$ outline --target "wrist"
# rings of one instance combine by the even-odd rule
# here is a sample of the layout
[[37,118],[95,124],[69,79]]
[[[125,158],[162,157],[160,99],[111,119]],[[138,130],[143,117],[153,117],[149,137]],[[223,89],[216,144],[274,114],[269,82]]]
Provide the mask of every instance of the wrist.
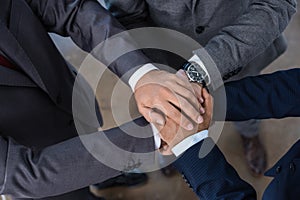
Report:
[[196,144],[200,142],[206,138],[208,137],[208,130],[203,130],[187,137],[186,138],[175,145],[173,146],[172,150],[171,150],[173,154],[177,157],[184,153],[187,150]]
[[150,63],[143,65],[142,67],[135,71],[131,77],[130,76],[129,82],[128,82],[133,92],[135,92],[135,91],[137,87],[138,82],[147,74],[152,71],[156,70],[160,70],[152,64]]
[[188,63],[191,63],[195,65],[197,69],[197,72],[198,70],[200,74],[201,73],[205,82],[206,87],[207,86],[210,85],[211,81],[210,75],[209,74],[204,64],[201,60],[197,55],[192,56],[189,60]]

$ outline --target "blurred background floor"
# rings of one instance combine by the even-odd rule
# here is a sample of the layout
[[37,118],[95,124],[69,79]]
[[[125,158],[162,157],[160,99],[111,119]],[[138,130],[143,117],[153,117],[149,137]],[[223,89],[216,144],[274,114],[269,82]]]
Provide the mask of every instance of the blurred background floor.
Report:
[[[149,173],[149,180],[147,184],[142,186],[131,188],[118,188],[101,191],[96,191],[98,195],[104,195],[109,200],[176,200],[186,199],[191,200],[197,199],[193,193],[178,174],[169,178],[164,176],[160,171]],[[279,120],[264,120],[262,124],[260,136],[267,150],[268,162],[268,167],[271,167],[290,147],[296,140],[300,138],[300,119],[294,118]],[[228,160],[235,168],[243,179],[244,179],[254,186],[260,199],[264,190],[271,179],[264,177],[253,177],[246,166],[241,140],[238,133],[234,129],[231,123],[226,123],[225,127],[219,140],[218,145]],[[269,66],[263,73],[270,73],[282,69],[295,68],[300,66],[300,16],[299,12],[293,19],[285,32],[287,37],[289,46],[285,54]],[[112,109],[120,111],[118,117],[125,120],[126,109],[129,105],[124,105],[121,100],[117,103],[111,104],[111,99],[112,91],[117,79],[111,72],[105,72],[105,76],[101,80],[101,84],[105,84],[105,87],[98,88],[98,97],[104,118],[104,124],[105,128],[109,128],[115,125],[111,112]],[[76,66],[79,66],[84,58],[84,54],[78,54],[78,49],[71,45],[69,41],[55,36],[53,36],[61,50],[67,59]],[[116,92],[114,92],[114,98],[118,99],[122,99],[130,93],[129,88],[124,85]],[[130,110],[137,115],[133,101],[130,104]],[[122,109],[124,112],[124,116],[122,116]]]

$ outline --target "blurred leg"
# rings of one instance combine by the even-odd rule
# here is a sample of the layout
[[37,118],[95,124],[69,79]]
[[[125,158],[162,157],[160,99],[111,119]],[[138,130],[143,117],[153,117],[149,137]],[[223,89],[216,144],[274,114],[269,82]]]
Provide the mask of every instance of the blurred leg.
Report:
[[266,157],[265,150],[259,139],[259,126],[260,122],[257,120],[248,120],[250,121],[238,122],[234,123],[237,130],[241,136],[243,142],[243,146],[246,160],[249,167],[251,171],[254,175],[262,175],[264,172],[266,168]]

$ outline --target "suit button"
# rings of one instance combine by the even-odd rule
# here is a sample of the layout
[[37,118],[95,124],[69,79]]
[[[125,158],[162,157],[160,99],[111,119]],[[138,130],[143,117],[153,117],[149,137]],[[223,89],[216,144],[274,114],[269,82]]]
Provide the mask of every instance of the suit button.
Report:
[[205,28],[204,26],[197,26],[196,29],[196,33],[200,34],[204,32]]
[[276,171],[276,172],[278,175],[281,171],[281,166],[277,166]]
[[291,165],[289,167],[292,174],[295,172],[296,168],[294,163],[293,162],[289,164]]

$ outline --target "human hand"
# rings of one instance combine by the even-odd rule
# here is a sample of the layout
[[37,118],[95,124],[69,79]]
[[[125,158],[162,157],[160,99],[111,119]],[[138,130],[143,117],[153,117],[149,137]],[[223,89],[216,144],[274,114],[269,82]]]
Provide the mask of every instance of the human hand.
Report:
[[[198,100],[201,104],[204,102],[202,95],[202,85],[198,83],[190,83],[193,89],[193,90],[195,93]],[[188,81],[188,78],[184,70],[181,69],[177,71],[176,75],[181,79],[185,81]],[[201,113],[203,113],[206,111],[204,110],[203,109]]]
[[[165,119],[169,119],[174,125],[180,126],[187,130],[193,130],[197,128],[197,124],[203,123],[203,118],[201,115],[204,111],[196,96],[198,96],[191,85],[187,79],[186,80],[179,77],[175,74],[172,74],[165,71],[153,70],[144,75],[138,82],[135,88],[135,97],[139,111],[145,118],[149,122],[157,124],[161,126],[165,126]],[[153,110],[156,111],[160,111],[163,115],[163,117],[150,117],[150,115]]]
[[162,126],[158,127],[160,134],[161,139],[162,141],[162,145],[160,149],[159,149],[162,154],[165,155],[172,155],[172,148],[178,144],[186,138],[196,133],[204,130],[208,130],[209,127],[212,119],[213,109],[213,100],[212,96],[208,93],[206,89],[202,89],[202,93],[204,101],[203,106],[205,110],[205,114],[203,116],[204,120],[203,123],[199,124],[197,128],[193,130],[189,131],[183,129],[177,125],[175,126],[171,119],[166,120],[166,124],[162,128]]

